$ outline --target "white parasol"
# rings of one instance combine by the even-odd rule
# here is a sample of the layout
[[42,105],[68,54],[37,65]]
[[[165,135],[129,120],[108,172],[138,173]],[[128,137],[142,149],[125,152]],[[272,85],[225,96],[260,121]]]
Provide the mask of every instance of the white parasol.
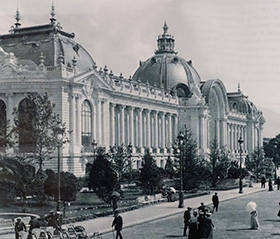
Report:
[[246,211],[250,213],[253,211],[255,211],[257,207],[257,204],[255,202],[251,201],[246,205]]
[[173,187],[171,187],[169,188],[171,192],[176,193],[176,189]]

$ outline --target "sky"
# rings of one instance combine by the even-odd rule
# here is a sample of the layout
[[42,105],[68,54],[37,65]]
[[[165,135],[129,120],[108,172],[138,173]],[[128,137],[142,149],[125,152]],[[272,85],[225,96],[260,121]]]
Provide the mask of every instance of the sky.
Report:
[[1,5],[0,14],[0,34],[6,34],[15,22],[15,13],[18,6],[21,17],[20,24],[24,27],[49,23],[52,1],[54,4],[57,21],[61,23],[64,31],[75,34],[75,40],[88,50],[99,67],[104,67],[105,65],[117,75],[121,73],[126,77],[133,74],[139,66],[139,60],[143,61],[153,56],[155,50],[157,37],[163,32],[162,28],[165,20],[169,28],[168,32],[175,36],[175,48],[179,56],[191,61],[203,81],[211,79],[220,79],[224,84],[228,92],[236,91],[239,83],[242,91],[262,111],[267,122],[264,128],[264,136],[273,137],[280,132],[280,78],[280,0],[274,0],[140,0],[42,0],[0,0]]

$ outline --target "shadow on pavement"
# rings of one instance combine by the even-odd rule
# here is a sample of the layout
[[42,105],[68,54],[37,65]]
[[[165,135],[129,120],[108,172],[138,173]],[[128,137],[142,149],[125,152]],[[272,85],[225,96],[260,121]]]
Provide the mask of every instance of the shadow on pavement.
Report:
[[280,235],[280,233],[273,233],[270,235],[275,236],[276,236]]
[[280,222],[280,220],[274,219],[267,219],[263,221],[274,222]]
[[239,231],[250,230],[250,231],[253,229],[249,228],[239,228],[235,229],[226,229],[226,231]]
[[165,238],[176,238],[181,237],[185,237],[187,236],[177,235],[166,235]]

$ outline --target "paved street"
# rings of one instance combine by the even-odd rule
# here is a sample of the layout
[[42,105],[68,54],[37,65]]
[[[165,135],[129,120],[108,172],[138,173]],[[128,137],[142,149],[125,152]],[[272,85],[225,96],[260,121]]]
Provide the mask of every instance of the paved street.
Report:
[[[214,239],[249,239],[280,238],[280,218],[277,217],[277,213],[279,209],[278,203],[280,198],[280,191],[276,191],[270,192],[266,191],[262,191],[256,193],[225,201],[220,204],[220,211],[212,215],[213,224],[217,227],[214,231]],[[150,222],[126,228],[123,231],[124,238],[142,239],[145,238],[153,239],[168,238],[185,238],[182,236],[183,226],[183,212],[175,215]],[[245,207],[249,201],[255,201],[258,205],[260,228],[259,230],[250,230],[250,216],[248,212],[246,212]],[[102,239],[112,239],[112,232],[103,235]],[[124,225],[130,222],[124,221]]]

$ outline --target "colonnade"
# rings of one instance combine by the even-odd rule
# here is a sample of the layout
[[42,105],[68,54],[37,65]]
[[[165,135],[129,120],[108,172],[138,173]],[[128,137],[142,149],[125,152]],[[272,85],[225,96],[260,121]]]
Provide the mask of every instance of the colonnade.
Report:
[[228,132],[228,140],[227,138],[228,144],[228,148],[232,150],[232,151],[236,151],[239,150],[238,140],[240,139],[240,136],[244,142],[243,143],[242,148],[246,150],[247,148],[247,134],[246,125],[241,125],[234,123],[229,123],[227,124]]
[[164,150],[172,147],[173,141],[177,134],[178,122],[178,118],[177,114],[173,113],[165,112],[151,109],[129,106],[118,104],[110,103],[110,145],[118,145],[123,144],[127,145],[131,143],[133,147],[138,148],[141,152],[141,149],[146,148],[152,148],[156,150],[160,149]]

